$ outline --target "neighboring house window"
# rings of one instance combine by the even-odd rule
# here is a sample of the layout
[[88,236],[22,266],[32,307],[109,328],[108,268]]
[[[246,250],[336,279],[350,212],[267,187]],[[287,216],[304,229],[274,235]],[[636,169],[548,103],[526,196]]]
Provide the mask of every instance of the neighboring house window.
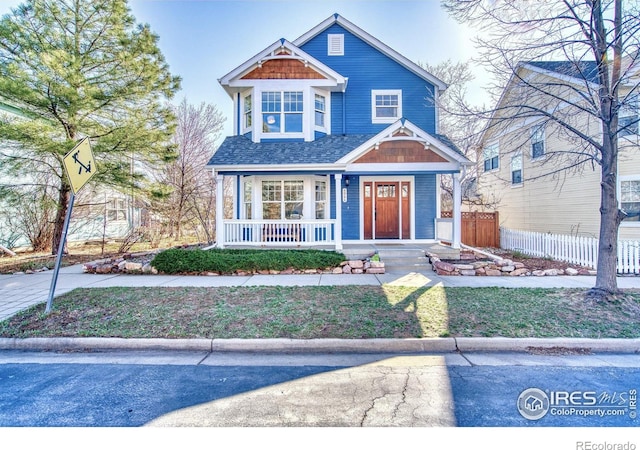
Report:
[[620,180],[620,195],[621,209],[626,213],[626,217],[623,220],[623,222],[636,222],[640,221],[640,179],[636,179],[632,180]]
[[262,195],[263,219],[275,220],[288,219],[298,219],[302,217],[304,202],[304,182],[300,180],[293,181],[262,181]]
[[324,128],[325,126],[326,100],[326,97],[315,93],[315,125],[318,127]]
[[618,125],[619,129],[619,136],[622,137],[632,135],[639,135],[639,126],[638,121],[640,118],[640,112],[638,109],[639,105],[638,98],[636,97],[630,101],[619,109]]
[[107,204],[107,221],[123,221],[127,219],[127,208],[125,199],[110,199]]
[[511,181],[513,185],[522,184],[522,154],[519,152],[512,156],[511,161]]
[[252,219],[252,184],[251,180],[247,180],[244,182],[243,193],[244,215],[244,219]]
[[328,56],[344,56],[344,34],[328,34]]
[[244,128],[250,128],[252,125],[252,97],[251,95],[247,95],[244,99],[244,114],[243,112],[244,118]]
[[263,133],[289,133],[302,132],[303,114],[303,92],[286,91],[282,92],[262,92]]
[[491,144],[485,148],[483,154],[483,158],[484,170],[485,172],[499,168],[499,157],[498,144]]
[[315,181],[315,219],[326,219],[327,196],[326,181]]
[[531,157],[535,159],[543,156],[545,152],[544,139],[544,125],[537,125],[531,128]]
[[372,93],[372,121],[375,123],[390,123],[394,122],[402,117],[402,91],[398,90],[374,90]]

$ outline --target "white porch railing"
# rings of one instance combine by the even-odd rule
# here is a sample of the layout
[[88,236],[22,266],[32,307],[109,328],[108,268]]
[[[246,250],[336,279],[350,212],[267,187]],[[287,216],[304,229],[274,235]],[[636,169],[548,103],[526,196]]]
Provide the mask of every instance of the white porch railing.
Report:
[[289,246],[325,244],[335,244],[334,232],[335,228],[335,220],[329,220],[225,220],[223,224],[224,228],[224,245],[266,245]]
[[[595,269],[597,265],[598,253],[598,239],[587,237],[549,234],[501,228],[500,234],[501,240],[501,248],[509,250],[516,250],[528,255],[539,257],[546,257]],[[623,274],[640,274],[640,241],[618,240],[617,272]]]

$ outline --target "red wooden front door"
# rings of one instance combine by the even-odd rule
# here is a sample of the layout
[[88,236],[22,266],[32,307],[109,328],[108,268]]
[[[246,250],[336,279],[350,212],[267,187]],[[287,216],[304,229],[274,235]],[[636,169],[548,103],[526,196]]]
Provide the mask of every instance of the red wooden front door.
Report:
[[399,225],[400,221],[399,206],[399,183],[395,182],[376,182],[374,190],[375,200],[375,210],[374,214],[375,222],[375,239],[399,239]]

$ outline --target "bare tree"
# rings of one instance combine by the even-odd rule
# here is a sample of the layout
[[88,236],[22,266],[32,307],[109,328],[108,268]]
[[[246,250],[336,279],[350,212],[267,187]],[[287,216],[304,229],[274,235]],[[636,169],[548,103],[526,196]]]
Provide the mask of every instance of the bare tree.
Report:
[[169,236],[178,239],[182,237],[187,226],[198,238],[202,235],[209,241],[213,240],[212,228],[213,224],[212,216],[215,210],[215,187],[212,183],[212,174],[205,167],[214,151],[215,142],[219,136],[225,119],[215,106],[202,103],[198,106],[190,105],[185,98],[174,110],[178,123],[173,141],[178,150],[178,158],[173,162],[165,166],[156,176],[159,189],[155,189],[158,194],[157,213],[165,219]]
[[[628,128],[637,125],[637,119],[619,124],[618,116],[621,108],[637,108],[640,16],[637,2],[618,0],[555,0],[539,1],[517,0],[443,0],[443,6],[458,20],[478,27],[479,64],[484,64],[495,77],[499,91],[494,92],[497,108],[481,112],[490,122],[488,127],[506,127],[519,121],[537,119],[553,125],[559,134],[574,143],[568,151],[547,159],[550,174],[577,169],[588,164],[600,167],[600,221],[598,266],[595,286],[587,295],[596,299],[607,299],[617,292],[616,266],[618,227],[624,216],[617,199],[617,173],[619,136]],[[553,78],[521,76],[521,64],[540,61],[563,61],[566,77]],[[590,124],[597,124],[597,131],[576,123],[577,115],[588,115]],[[496,101],[506,85],[511,87],[509,96]]]
[[[439,134],[446,136],[470,161],[475,161],[479,144],[480,133],[485,122],[481,116],[466,114],[473,106],[469,105],[467,99],[467,86],[475,78],[469,67],[469,62],[454,62],[449,59],[436,65],[432,65],[428,63],[420,64],[426,70],[447,84],[447,90],[437,98],[439,115]],[[479,198],[475,194],[475,182],[477,175],[477,168],[475,165],[465,169],[460,180],[463,189],[462,196],[462,202],[473,208],[480,210],[495,204],[489,204],[486,199]],[[452,177],[442,175],[440,186],[443,193],[442,203],[443,209],[451,209],[453,204],[453,182]]]

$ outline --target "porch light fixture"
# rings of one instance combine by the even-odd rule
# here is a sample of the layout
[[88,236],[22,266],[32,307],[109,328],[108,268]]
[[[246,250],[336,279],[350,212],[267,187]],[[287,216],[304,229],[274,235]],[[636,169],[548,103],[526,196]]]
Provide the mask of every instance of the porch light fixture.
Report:
[[345,176],[344,180],[345,186],[347,186],[348,187],[350,183],[350,181],[348,176]]

